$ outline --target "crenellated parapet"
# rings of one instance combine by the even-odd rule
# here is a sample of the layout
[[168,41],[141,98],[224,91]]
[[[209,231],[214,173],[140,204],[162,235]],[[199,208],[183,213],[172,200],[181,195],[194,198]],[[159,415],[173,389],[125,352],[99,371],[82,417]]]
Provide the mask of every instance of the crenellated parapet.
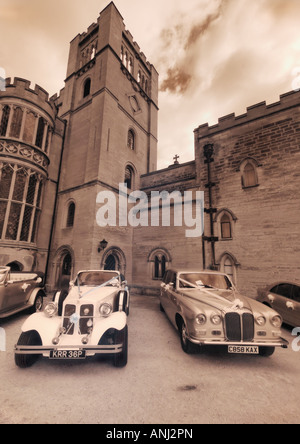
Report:
[[241,115],[236,116],[234,113],[224,116],[218,119],[218,123],[210,126],[207,122],[194,130],[195,135],[199,138],[210,136],[235,127],[249,123],[254,120],[267,117],[292,108],[300,106],[300,91],[291,91],[291,92],[281,95],[279,101],[268,105],[265,101],[258,103],[247,108],[247,112]]
[[15,76],[13,82],[11,78],[6,79],[6,84],[5,91],[0,92],[0,161],[15,162],[31,166],[46,175],[50,161],[49,156],[51,141],[54,132],[56,115],[56,109],[54,101],[50,100],[47,92],[37,84],[34,88],[30,87],[30,81]]

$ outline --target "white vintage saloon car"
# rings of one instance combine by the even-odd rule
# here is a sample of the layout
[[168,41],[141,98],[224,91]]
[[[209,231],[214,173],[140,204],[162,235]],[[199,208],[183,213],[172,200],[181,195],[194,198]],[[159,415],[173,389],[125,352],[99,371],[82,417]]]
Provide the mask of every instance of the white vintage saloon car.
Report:
[[234,354],[259,354],[265,356],[271,356],[277,347],[288,348],[288,342],[281,337],[282,318],[276,311],[250,298],[244,297],[239,293],[226,274],[211,271],[183,270],[170,269],[166,273],[161,285],[160,300],[161,310],[165,312],[172,324],[179,330],[182,348],[187,353],[192,353],[204,346],[226,346],[228,352]]
[[68,360],[84,359],[96,355],[104,354],[113,356],[115,366],[122,367],[127,364],[128,346],[128,335],[127,316],[129,312],[129,291],[119,272],[102,270],[94,271],[80,271],[74,282],[70,283],[69,293],[65,294],[61,292],[56,293],[52,302],[47,305],[44,310],[29,317],[22,326],[22,332],[15,349],[15,361],[17,366],[24,368],[32,366],[40,355],[49,359]]

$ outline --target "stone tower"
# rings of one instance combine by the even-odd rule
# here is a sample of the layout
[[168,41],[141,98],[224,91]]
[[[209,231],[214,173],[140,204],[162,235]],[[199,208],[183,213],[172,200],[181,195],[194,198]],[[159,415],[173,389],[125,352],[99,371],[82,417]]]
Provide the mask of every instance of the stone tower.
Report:
[[24,271],[38,270],[43,271],[47,268],[48,252],[51,234],[52,218],[54,210],[63,135],[64,131],[64,122],[57,117],[57,111],[53,102],[48,96],[47,92],[37,85],[34,89],[30,89],[30,81],[16,77],[13,81],[8,77],[5,87],[0,93],[0,265],[10,265],[13,270]]
[[[96,200],[98,193],[106,190],[111,191],[117,195],[120,183],[126,183],[129,191],[139,188],[140,176],[156,169],[157,157],[158,74],[153,66],[149,63],[130,33],[126,30],[122,17],[112,1],[101,13],[96,23],[92,24],[85,33],[78,35],[71,41],[65,86],[56,101],[60,117],[66,122],[66,128],[62,160],[49,272],[49,283],[52,288],[59,286],[79,269],[86,268],[113,267],[120,270],[130,281],[132,262],[132,233],[130,227],[112,227],[100,228],[96,222],[97,205]],[[106,240],[107,247],[104,252],[99,245],[102,240]]]

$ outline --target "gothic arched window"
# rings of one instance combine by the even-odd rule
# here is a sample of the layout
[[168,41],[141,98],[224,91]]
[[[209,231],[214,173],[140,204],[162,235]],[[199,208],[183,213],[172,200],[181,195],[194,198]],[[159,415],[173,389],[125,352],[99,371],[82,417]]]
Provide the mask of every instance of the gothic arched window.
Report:
[[46,124],[45,120],[41,117],[40,117],[38,122],[38,126],[37,131],[35,145],[39,147],[40,148],[42,148],[43,141],[45,128]]
[[0,171],[0,238],[13,241],[34,242],[41,208],[41,204],[42,178],[36,173],[29,169],[15,165],[11,165],[5,164]]
[[165,273],[168,268],[170,263],[171,263],[171,259],[170,255],[166,249],[162,248],[157,248],[151,252],[148,258],[148,262],[152,263],[151,264],[151,271],[152,279],[163,279]]
[[221,219],[220,218],[221,234],[221,238],[224,239],[231,239],[232,237],[231,219],[228,213],[224,213]]
[[132,167],[131,166],[127,166],[125,170],[125,177],[124,182],[127,186],[128,189],[133,189],[134,187],[134,172]]
[[20,136],[21,129],[23,116],[23,111],[20,107],[16,107],[13,114],[12,122],[10,128],[10,137],[19,138]]
[[241,167],[241,173],[242,187],[244,188],[248,188],[258,186],[258,182],[257,165],[256,161],[251,159],[246,159],[243,163]]
[[10,108],[7,104],[3,109],[1,121],[0,128],[0,136],[1,136],[5,137],[6,135],[10,113]]
[[76,209],[74,201],[69,204],[67,216],[67,220],[66,224],[67,228],[73,227],[74,223],[75,213],[75,209]]

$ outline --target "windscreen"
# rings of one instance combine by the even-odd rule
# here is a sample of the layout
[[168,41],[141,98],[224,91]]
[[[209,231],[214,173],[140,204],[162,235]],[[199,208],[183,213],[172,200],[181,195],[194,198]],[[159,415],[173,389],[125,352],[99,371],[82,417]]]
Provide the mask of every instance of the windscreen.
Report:
[[227,290],[231,289],[232,285],[229,279],[224,275],[219,274],[199,273],[181,273],[179,276],[179,287],[182,288],[214,288],[218,289]]
[[75,282],[75,285],[84,286],[99,286],[106,283],[106,282],[111,281],[108,285],[118,285],[119,283],[119,275],[117,272],[99,271],[86,271],[88,272],[83,272],[79,273]]

